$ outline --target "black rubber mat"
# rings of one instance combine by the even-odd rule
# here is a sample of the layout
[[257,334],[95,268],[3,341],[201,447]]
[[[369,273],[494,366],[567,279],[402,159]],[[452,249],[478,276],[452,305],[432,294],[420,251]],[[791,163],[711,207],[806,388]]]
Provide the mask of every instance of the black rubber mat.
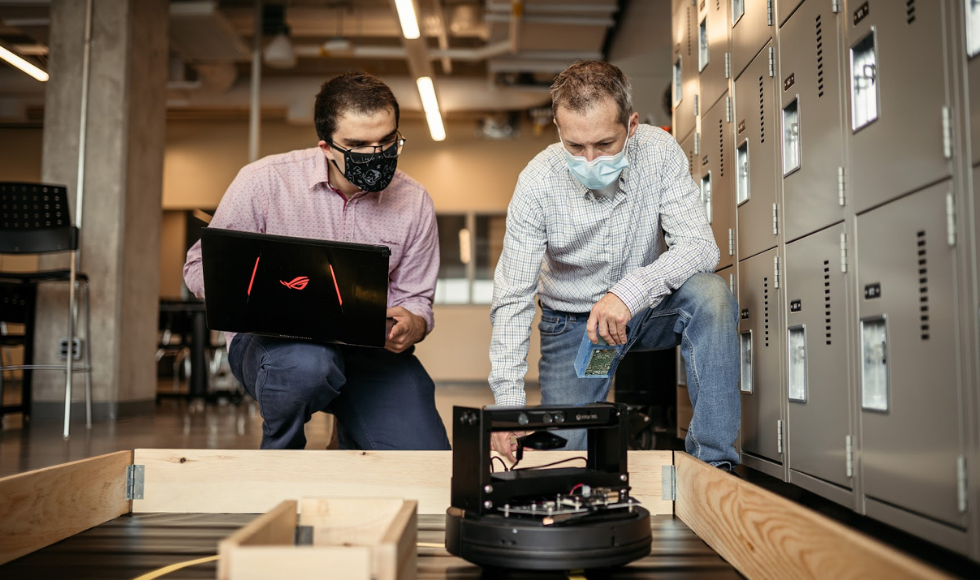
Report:
[[[168,565],[216,555],[218,542],[257,516],[250,514],[134,514],[117,518],[0,567],[0,577],[5,580],[62,579],[130,580]],[[671,516],[652,516],[653,546],[651,555],[613,571],[591,571],[584,574],[587,579],[638,579],[642,578],[726,580],[742,577],[713,551],[684,524]],[[444,544],[444,517],[440,515],[421,515],[419,519],[418,580],[452,579],[547,580],[567,580],[577,574],[488,570],[450,555],[443,547],[431,547],[426,544]],[[167,580],[186,579],[212,579],[216,577],[217,561],[212,561],[176,570],[162,577]]]

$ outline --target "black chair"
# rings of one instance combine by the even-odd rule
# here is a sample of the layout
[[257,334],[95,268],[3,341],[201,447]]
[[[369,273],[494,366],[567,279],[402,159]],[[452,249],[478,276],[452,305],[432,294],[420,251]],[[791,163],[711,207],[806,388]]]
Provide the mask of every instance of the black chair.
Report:
[[[30,411],[32,370],[59,370],[66,373],[64,436],[68,438],[73,373],[85,372],[86,425],[91,426],[91,366],[88,278],[76,271],[79,231],[71,222],[66,186],[44,184],[0,182],[0,254],[43,254],[61,252],[69,252],[69,268],[31,272],[0,272],[0,317],[6,317],[3,322],[22,324],[24,331],[19,334],[3,333],[0,343],[2,347],[21,345],[24,349],[23,365],[6,365],[0,355],[0,416],[8,412],[19,412],[28,418]],[[47,282],[67,282],[69,286],[66,363],[61,364],[34,364],[33,351],[37,285]],[[21,405],[3,406],[3,373],[15,370],[23,371]],[[85,336],[78,353],[74,351],[79,294],[84,307]],[[74,365],[75,358],[84,358],[82,365]]]

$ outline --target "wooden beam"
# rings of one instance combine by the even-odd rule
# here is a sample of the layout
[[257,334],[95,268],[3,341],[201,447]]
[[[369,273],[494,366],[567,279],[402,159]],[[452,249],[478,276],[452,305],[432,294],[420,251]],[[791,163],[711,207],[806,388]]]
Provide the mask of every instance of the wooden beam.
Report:
[[0,479],[0,565],[129,512],[131,503],[126,498],[127,466],[132,463],[132,451],[122,451],[37,470]]
[[869,537],[791,501],[708,465],[685,453],[677,452],[675,456],[677,494],[676,515],[713,549],[748,578],[841,578],[936,579],[949,577],[935,569]]
[[[451,451],[339,451],[207,450],[181,450],[137,449],[134,453],[134,463],[145,466],[144,500],[133,501],[133,513],[159,512],[176,513],[261,513],[271,509],[281,500],[307,497],[394,497],[418,500],[418,514],[442,514],[450,506]],[[662,466],[672,464],[672,453],[668,451],[630,451],[628,458],[631,474],[632,494],[653,514],[673,514],[673,502],[661,498]],[[527,453],[521,465],[538,465],[585,454],[581,452],[556,451]]]

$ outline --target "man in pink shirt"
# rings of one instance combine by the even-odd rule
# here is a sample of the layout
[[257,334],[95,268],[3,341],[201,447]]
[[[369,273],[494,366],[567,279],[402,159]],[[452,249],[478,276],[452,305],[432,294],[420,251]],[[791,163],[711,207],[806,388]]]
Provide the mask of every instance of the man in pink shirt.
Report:
[[[399,107],[394,95],[383,82],[366,73],[347,73],[325,82],[316,98],[314,115],[319,147],[266,157],[243,168],[227,190],[210,225],[219,228],[312,238],[386,245],[391,249],[387,316],[395,321],[383,349],[305,342],[247,334],[229,335],[229,359],[233,373],[259,405],[264,420],[262,449],[305,448],[304,425],[316,411],[328,410],[338,418],[341,446],[365,449],[449,449],[447,434],[434,403],[434,383],[413,353],[415,345],[433,329],[432,301],[439,265],[438,235],[432,201],[425,188],[395,167],[405,141],[398,131]],[[189,250],[183,272],[187,287],[199,298],[204,294],[200,241]]]

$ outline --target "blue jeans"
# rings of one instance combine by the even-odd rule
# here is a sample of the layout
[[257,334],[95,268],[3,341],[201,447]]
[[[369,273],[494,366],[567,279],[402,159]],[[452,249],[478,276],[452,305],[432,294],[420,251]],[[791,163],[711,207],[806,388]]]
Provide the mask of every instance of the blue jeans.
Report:
[[263,420],[262,449],[303,449],[306,444],[304,426],[315,412],[326,410],[334,414],[338,421],[341,447],[375,450],[386,449],[444,450],[450,448],[444,425],[435,407],[433,382],[411,350],[398,354],[382,349],[301,342],[247,334],[237,334],[228,350],[231,371],[258,404]]
[[[693,416],[684,445],[688,453],[710,464],[732,467],[738,464],[739,458],[734,446],[740,425],[739,352],[737,334],[738,306],[726,283],[718,275],[698,274],[691,278],[654,308],[641,311],[627,324],[627,344],[618,347],[611,369],[611,377],[627,351],[664,350],[679,345],[687,367],[688,390],[693,408]],[[543,405],[574,405],[606,401],[612,378],[578,378],[573,365],[590,313],[563,313],[542,307],[539,373]],[[555,432],[569,440],[566,449],[586,449],[586,431],[582,429]]]

